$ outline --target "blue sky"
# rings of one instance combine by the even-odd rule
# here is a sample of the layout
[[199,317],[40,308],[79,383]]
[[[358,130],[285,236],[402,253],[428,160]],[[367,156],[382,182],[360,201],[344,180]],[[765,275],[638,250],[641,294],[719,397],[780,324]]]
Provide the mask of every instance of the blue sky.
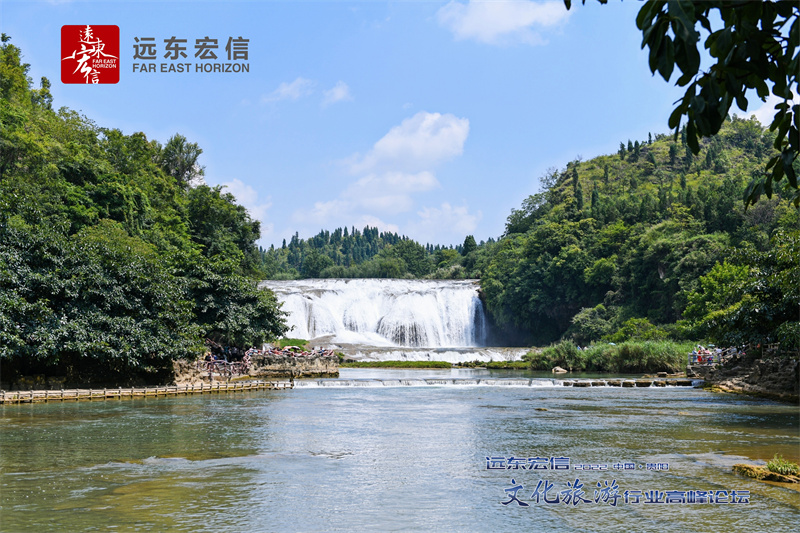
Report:
[[[459,244],[470,233],[480,240],[501,235],[509,211],[538,190],[539,178],[549,167],[563,168],[570,160],[616,152],[621,141],[647,139],[648,132],[667,133],[667,118],[682,91],[650,73],[635,21],[640,2],[612,2],[604,7],[590,0],[567,11],[560,0],[537,2],[343,2],[267,2],[159,1],[122,2],[1,0],[0,27],[21,48],[34,80],[46,75],[53,84],[54,105],[77,109],[101,126],[120,128],[126,135],[139,131],[164,143],[176,132],[201,145],[207,184],[224,184],[262,225],[262,246],[277,245],[298,231],[302,238],[342,226],[375,226],[435,244]],[[174,36],[193,41],[207,36],[220,40],[220,55],[229,36],[249,39],[249,73],[133,73],[134,37],[155,37],[162,63],[163,40]],[[60,83],[60,33],[61,25],[112,24],[120,27],[121,71],[119,84],[73,85]],[[747,115],[762,105],[755,99]]]

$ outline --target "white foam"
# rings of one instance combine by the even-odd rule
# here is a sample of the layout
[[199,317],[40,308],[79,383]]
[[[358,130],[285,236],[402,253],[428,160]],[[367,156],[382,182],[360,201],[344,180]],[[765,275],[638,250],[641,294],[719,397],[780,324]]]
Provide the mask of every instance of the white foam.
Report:
[[305,339],[331,336],[331,342],[377,346],[438,347],[468,347],[485,346],[487,335],[487,317],[478,293],[478,282],[470,280],[323,279],[284,281],[262,281],[259,286],[271,289],[289,314],[288,323],[293,328],[290,335]]

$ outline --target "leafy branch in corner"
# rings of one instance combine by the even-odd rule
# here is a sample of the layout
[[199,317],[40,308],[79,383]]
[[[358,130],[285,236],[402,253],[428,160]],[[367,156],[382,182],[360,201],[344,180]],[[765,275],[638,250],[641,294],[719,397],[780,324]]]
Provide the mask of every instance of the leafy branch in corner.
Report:
[[[800,3],[795,1],[707,0],[647,0],[639,11],[636,22],[643,35],[642,48],[649,47],[649,69],[669,81],[676,65],[681,73],[675,84],[687,89],[669,118],[669,127],[679,131],[682,118],[686,117],[686,140],[694,155],[700,151],[698,137],[714,136],[722,125],[734,101],[743,112],[748,109],[747,90],[754,90],[763,102],[771,94],[782,100],[776,106],[770,130],[776,132],[774,147],[779,153],[769,160],[762,175],[755,177],[744,192],[745,206],[755,204],[763,193],[771,199],[774,188],[782,185],[784,179],[794,191],[793,205],[800,208],[800,193],[795,166],[800,152],[800,105],[793,103],[798,84],[800,36]],[[714,62],[708,70],[700,71],[701,59],[698,44],[701,39],[697,24],[708,32],[704,45]],[[714,12],[722,22],[722,27],[715,30],[709,20]],[[567,9],[571,8],[572,0],[564,0]],[[603,5],[608,0],[597,0]]]

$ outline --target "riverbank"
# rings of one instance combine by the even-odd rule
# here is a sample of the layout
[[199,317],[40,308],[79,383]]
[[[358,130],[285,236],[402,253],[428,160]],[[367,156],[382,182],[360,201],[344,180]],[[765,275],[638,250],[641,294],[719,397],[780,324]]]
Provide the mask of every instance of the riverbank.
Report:
[[796,404],[800,404],[800,360],[796,359],[776,357],[751,361],[741,357],[727,363],[723,366],[714,366],[696,372],[694,377],[705,379],[707,389],[718,392],[741,393],[763,397]]
[[339,376],[339,360],[337,356],[331,353],[314,352],[296,355],[265,352],[252,356],[249,366],[245,367],[237,373],[227,372],[222,369],[230,367],[217,365],[209,366],[201,362],[185,360],[178,360],[174,362],[173,385],[212,382],[216,380],[227,381],[240,381],[266,379],[325,378],[334,378]]

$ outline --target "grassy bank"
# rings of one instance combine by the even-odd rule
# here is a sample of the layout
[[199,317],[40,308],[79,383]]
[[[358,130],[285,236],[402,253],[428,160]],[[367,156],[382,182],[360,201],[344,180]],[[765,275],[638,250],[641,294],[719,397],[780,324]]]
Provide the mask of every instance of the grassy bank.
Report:
[[482,368],[500,370],[512,369],[513,370],[529,370],[531,365],[526,361],[493,361],[489,362],[471,361],[472,362],[457,363],[452,366],[459,368]]
[[448,369],[452,367],[451,363],[444,361],[360,361],[358,362],[349,362],[340,364],[340,368],[446,368]]
[[285,338],[281,338],[274,342],[273,341],[273,346],[279,349],[282,349],[288,346],[296,346],[304,349],[308,348],[308,341],[303,339]]
[[690,342],[678,343],[670,341],[630,341],[618,345],[604,344],[591,345],[586,350],[580,350],[571,342],[563,341],[536,352],[531,352],[523,356],[533,370],[550,370],[557,365],[569,371],[592,371],[617,373],[656,372],[675,372],[683,370],[687,363],[687,355],[696,344]]

